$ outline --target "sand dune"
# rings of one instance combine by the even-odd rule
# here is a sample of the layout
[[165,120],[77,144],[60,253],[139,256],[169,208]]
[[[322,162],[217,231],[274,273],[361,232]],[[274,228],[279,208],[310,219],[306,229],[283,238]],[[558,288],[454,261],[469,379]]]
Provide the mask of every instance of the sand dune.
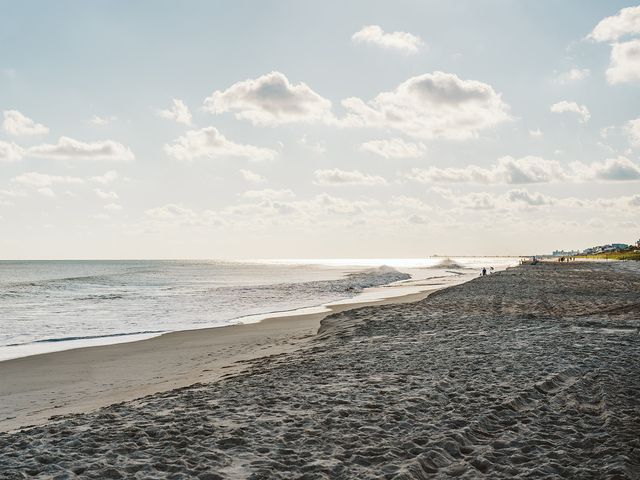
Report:
[[362,308],[324,318],[320,333],[300,350],[248,362],[248,370],[214,383],[199,384],[107,407],[93,413],[69,416],[43,426],[0,436],[0,478],[170,478],[229,479],[354,478],[420,479],[425,478],[640,478],[640,277],[638,264],[580,264],[523,266],[440,291],[417,303]]

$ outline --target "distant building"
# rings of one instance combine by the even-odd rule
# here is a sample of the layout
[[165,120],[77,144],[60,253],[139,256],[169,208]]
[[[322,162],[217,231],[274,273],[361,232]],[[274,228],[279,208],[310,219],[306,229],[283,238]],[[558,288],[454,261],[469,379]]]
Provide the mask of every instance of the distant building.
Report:
[[589,254],[608,253],[615,252],[625,250],[629,248],[629,244],[619,243],[612,243],[614,244],[609,244],[591,247],[583,250],[582,254],[591,255]]
[[629,248],[629,246],[628,244],[620,243],[615,243],[610,245],[615,248],[617,250],[625,250]]

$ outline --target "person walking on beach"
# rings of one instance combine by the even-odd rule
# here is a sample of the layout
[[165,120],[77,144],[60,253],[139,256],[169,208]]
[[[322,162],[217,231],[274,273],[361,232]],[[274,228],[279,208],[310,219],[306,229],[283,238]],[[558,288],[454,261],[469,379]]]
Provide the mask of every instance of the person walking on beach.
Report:
[[482,270],[482,276],[486,276],[486,273],[487,271],[485,267],[483,267]]

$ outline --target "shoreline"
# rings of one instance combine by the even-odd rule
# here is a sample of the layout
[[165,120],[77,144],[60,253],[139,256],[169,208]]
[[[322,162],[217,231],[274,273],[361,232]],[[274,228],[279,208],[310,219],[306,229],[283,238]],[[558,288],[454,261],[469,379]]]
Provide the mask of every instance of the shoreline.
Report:
[[[466,274],[416,280],[417,284],[400,288],[419,290],[397,296],[382,296],[379,290],[388,289],[395,284],[374,288],[348,299],[339,300],[320,307],[310,307],[277,314],[252,322],[163,333],[146,339],[61,350],[0,361],[0,432],[46,423],[50,418],[68,414],[90,412],[104,406],[182,387],[198,382],[214,382],[225,376],[241,372],[251,360],[290,352],[304,347],[306,342],[317,335],[321,320],[330,315],[364,307],[406,303],[422,300],[435,291],[465,282],[477,276],[475,271]],[[317,311],[303,312],[312,309]]]
[[[90,348],[143,341],[173,333],[226,327],[251,323],[257,323],[272,318],[304,315],[318,313],[331,313],[330,306],[344,304],[361,304],[364,298],[374,301],[406,295],[403,293],[391,295],[386,294],[390,287],[399,287],[409,291],[413,290],[417,293],[422,290],[417,282],[435,280],[441,278],[469,275],[470,271],[464,272],[446,271],[452,275],[439,277],[413,278],[412,274],[411,278],[377,286],[367,287],[352,297],[347,297],[320,304],[239,316],[224,321],[229,322],[216,325],[186,325],[182,328],[174,330],[154,330],[126,333],[117,333],[83,337],[37,340],[30,343],[7,345],[0,347],[0,363],[22,358],[82,348]],[[419,267],[405,269],[413,272],[421,269]],[[468,267],[462,269],[470,270]]]

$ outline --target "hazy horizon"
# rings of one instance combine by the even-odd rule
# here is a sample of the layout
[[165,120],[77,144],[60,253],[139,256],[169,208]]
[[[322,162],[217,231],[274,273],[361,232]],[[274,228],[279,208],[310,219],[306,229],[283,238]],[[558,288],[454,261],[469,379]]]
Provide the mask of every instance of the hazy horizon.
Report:
[[404,258],[439,256],[518,256],[584,248],[612,242],[634,243],[640,236],[640,4],[627,1],[516,2],[504,0],[444,2],[405,1],[301,2],[290,1],[236,2],[44,2],[28,0],[0,6],[0,259],[33,260]]

